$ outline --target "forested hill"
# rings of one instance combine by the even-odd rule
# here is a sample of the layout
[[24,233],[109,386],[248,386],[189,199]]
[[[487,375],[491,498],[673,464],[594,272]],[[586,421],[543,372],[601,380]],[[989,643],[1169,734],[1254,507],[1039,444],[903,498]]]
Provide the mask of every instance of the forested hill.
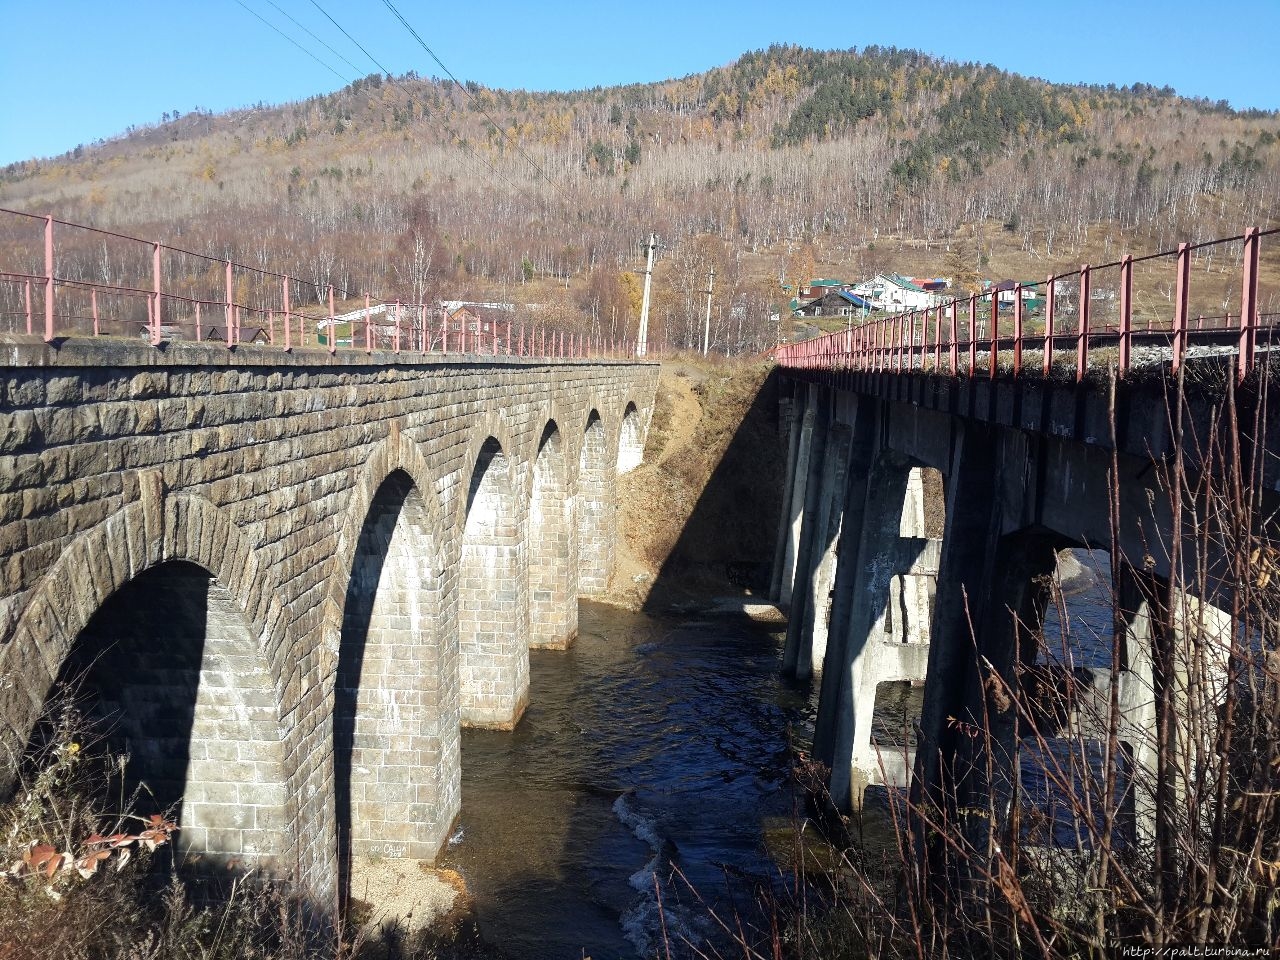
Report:
[[662,82],[557,94],[496,90],[423,78],[370,76],[334,93],[279,107],[257,106],[220,115],[174,111],[158,123],[53,159],[12,164],[0,173],[0,204],[162,237],[243,259],[262,259],[315,280],[421,296],[504,295],[528,283],[559,279],[557,308],[583,321],[624,323],[633,311],[634,287],[625,271],[638,265],[642,238],[654,230],[662,237],[662,308],[674,326],[693,320],[703,299],[686,280],[716,262],[723,301],[762,307],[778,295],[778,284],[828,263],[866,269],[889,241],[943,246],[963,234],[981,255],[991,231],[1040,275],[1097,243],[1155,246],[1273,224],[1280,185],[1280,115],[1179,97],[1170,89],[1052,85],[982,65],[953,63],[911,51],[876,48],[836,52],[774,46],[705,73]]

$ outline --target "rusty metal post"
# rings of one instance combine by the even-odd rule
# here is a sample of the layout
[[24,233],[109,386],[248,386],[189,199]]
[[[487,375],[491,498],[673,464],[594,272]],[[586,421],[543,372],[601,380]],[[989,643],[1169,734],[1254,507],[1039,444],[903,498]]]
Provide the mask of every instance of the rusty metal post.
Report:
[[[97,292],[96,287],[91,289],[91,307],[93,323],[93,331],[95,336],[100,335],[100,322],[97,297]],[[201,339],[199,335],[199,304],[197,301],[197,340]]]
[[1179,371],[1185,351],[1187,331],[1191,249],[1189,243],[1182,243],[1178,246],[1176,266],[1176,283],[1174,309],[1172,347],[1172,370],[1175,374]]
[[333,355],[336,351],[337,342],[336,319],[334,296],[334,289],[331,283],[328,287],[329,323],[329,352]]
[[989,378],[994,379],[997,373],[998,347],[998,326],[999,308],[998,303],[999,291],[993,290],[992,297],[990,328],[988,332],[989,355],[988,370]]
[[1237,369],[1237,380],[1243,380],[1253,366],[1259,317],[1259,282],[1260,232],[1258,227],[1252,227],[1245,232],[1242,253],[1243,264],[1242,275],[1242,291]]
[[1014,309],[1014,342],[1013,371],[1015,377],[1020,376],[1022,365],[1023,335],[1024,313],[1022,294],[1022,284],[1018,283],[1014,289],[1015,302]]
[[1131,367],[1132,333],[1132,298],[1133,276],[1133,259],[1131,255],[1126,255],[1121,262],[1120,272],[1119,370],[1119,374],[1122,378]]
[[372,352],[372,346],[371,317],[370,313],[371,299],[370,295],[366,292],[365,303],[364,318],[366,322],[365,325],[365,347],[367,355]]
[[393,350],[396,354],[400,353],[401,345],[400,312],[401,305],[398,299],[395,304],[396,313],[395,314],[393,340]]
[[234,317],[233,312],[234,292],[233,263],[227,259],[224,263],[225,269],[225,314],[224,329],[226,343],[230,346],[231,342]]
[[969,378],[973,378],[976,374],[977,342],[977,309],[978,293],[972,293],[969,300]]
[[24,281],[25,299],[26,331],[28,335],[33,334],[34,330],[33,325],[31,281],[28,279]]
[[51,342],[54,338],[55,281],[54,268],[54,235],[53,231],[54,221],[51,215],[46,217],[44,242],[45,250],[45,322],[44,341]]
[[950,304],[949,317],[949,371],[952,376],[958,375],[959,358],[958,353],[958,302],[953,299]]
[[1045,306],[1045,334],[1043,364],[1043,377],[1048,378],[1051,372],[1053,360],[1054,341],[1055,293],[1056,286],[1055,279],[1051,274],[1046,283]]
[[934,374],[942,369],[942,311],[946,309],[938,302],[938,307],[933,316],[933,370]]
[[1076,378],[1077,382],[1082,381],[1087,367],[1088,359],[1088,346],[1091,306],[1091,269],[1089,265],[1085,264],[1080,267],[1079,280],[1079,297]]
[[285,351],[291,351],[292,344],[289,278],[285,275],[282,279],[282,297],[284,342],[283,346]]
[[158,345],[161,341],[162,306],[161,295],[161,247],[159,243],[153,243],[153,274],[155,307],[152,316],[152,334],[151,341],[152,345]]

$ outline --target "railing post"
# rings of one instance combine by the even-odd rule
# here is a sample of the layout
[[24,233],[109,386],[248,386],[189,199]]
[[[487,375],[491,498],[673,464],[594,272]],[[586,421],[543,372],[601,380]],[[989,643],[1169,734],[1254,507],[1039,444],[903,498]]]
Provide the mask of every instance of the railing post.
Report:
[[365,297],[365,307],[364,318],[366,322],[365,327],[365,348],[368,355],[372,350],[371,316],[370,312],[371,298],[368,292]]
[[997,373],[998,332],[999,302],[999,291],[993,289],[992,296],[990,326],[987,337],[989,348],[989,378],[994,379]]
[[448,355],[448,338],[449,332],[447,312],[442,310],[442,355]]
[[969,378],[974,377],[976,373],[977,343],[977,309],[978,293],[972,293],[969,302]]
[[282,296],[284,335],[284,349],[290,352],[292,348],[290,289],[288,276],[282,277]]
[[1087,263],[1080,267],[1079,280],[1079,299],[1077,349],[1076,377],[1077,383],[1083,380],[1087,366],[1088,343],[1091,306],[1091,268]]
[[950,304],[949,317],[949,360],[950,374],[954,376],[958,375],[958,366],[959,362],[958,351],[958,302],[953,299]]
[[429,314],[426,304],[420,304],[419,308],[421,339],[421,353],[424,355],[429,352],[430,345],[429,322]]
[[1242,273],[1242,290],[1237,371],[1237,381],[1243,380],[1253,366],[1259,317],[1259,281],[1258,274],[1260,250],[1259,228],[1253,227],[1245,232],[1242,253],[1243,264]]
[[51,342],[54,338],[55,281],[54,268],[54,235],[53,231],[54,221],[51,215],[46,217],[44,242],[45,250],[45,324],[44,341]]
[[1176,374],[1180,369],[1186,345],[1190,273],[1190,243],[1180,243],[1177,253],[1176,280],[1173,326],[1172,351],[1172,371]]
[[225,341],[229,347],[233,343],[235,318],[234,313],[234,286],[233,265],[231,260],[224,261],[225,269]]
[[400,324],[401,304],[398,299],[395,304],[395,314],[393,340],[393,351],[398,354],[401,348],[401,331]]
[[34,330],[33,324],[31,279],[24,280],[25,302],[26,330],[28,335],[33,334]]
[[328,289],[329,321],[330,319],[328,340],[329,352],[332,354],[336,353],[337,340],[336,323],[336,318],[333,285],[329,284]]
[[1121,262],[1120,273],[1120,289],[1119,374],[1122,378],[1130,368],[1131,362],[1132,334],[1132,305],[1133,259],[1131,255],[1126,255]]
[[151,342],[153,346],[161,343],[161,316],[162,312],[161,291],[161,247],[159,243],[153,243],[153,276],[155,305],[152,315],[152,335]]
[[[195,303],[195,333],[197,342],[201,342],[203,338],[202,334],[201,301],[197,300]],[[95,336],[98,331],[98,323],[96,297],[96,289],[92,293]]]
[[1015,302],[1014,307],[1014,337],[1013,360],[1013,370],[1015,378],[1020,376],[1022,365],[1023,334],[1024,312],[1022,295],[1023,287],[1019,282],[1014,289]]
[[512,321],[508,320],[507,322],[506,339],[506,354],[509,356],[513,355],[512,340],[513,326]]
[[1054,341],[1055,292],[1056,288],[1055,278],[1051,275],[1046,282],[1045,309],[1045,335],[1043,365],[1043,377],[1048,378],[1052,370]]
[[[93,331],[95,336],[100,335],[100,323],[96,288],[91,288],[91,305],[93,324]],[[201,339],[199,331],[199,302],[197,302],[197,340]]]
[[937,374],[941,367],[941,332],[943,319],[944,307],[940,304],[938,304],[934,313],[934,360],[932,369],[933,373]]

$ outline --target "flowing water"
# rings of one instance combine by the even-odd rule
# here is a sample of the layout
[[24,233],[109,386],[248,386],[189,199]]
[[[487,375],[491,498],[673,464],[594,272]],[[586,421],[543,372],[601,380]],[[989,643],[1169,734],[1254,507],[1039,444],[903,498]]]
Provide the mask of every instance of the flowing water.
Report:
[[442,864],[461,872],[474,896],[481,935],[515,960],[568,960],[648,957],[662,950],[663,922],[674,953],[681,939],[698,940],[714,933],[714,924],[692,889],[724,913],[730,892],[738,903],[750,902],[753,882],[768,883],[772,875],[762,846],[765,823],[792,815],[787,738],[789,724],[811,725],[813,700],[809,686],[790,686],[780,678],[782,635],[741,619],[667,620],[584,602],[580,609],[580,637],[568,652],[532,652],[530,706],[515,732],[463,731],[463,804],[459,831]]

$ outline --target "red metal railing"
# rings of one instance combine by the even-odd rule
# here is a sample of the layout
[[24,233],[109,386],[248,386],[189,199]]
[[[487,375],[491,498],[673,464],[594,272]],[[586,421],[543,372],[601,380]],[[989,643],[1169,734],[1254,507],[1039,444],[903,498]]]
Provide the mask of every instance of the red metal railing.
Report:
[[[1082,380],[1091,363],[1116,363],[1121,377],[1140,362],[1134,350],[1149,348],[1153,359],[1168,360],[1176,372],[1193,346],[1220,346],[1235,353],[1237,377],[1241,379],[1252,369],[1260,339],[1269,344],[1280,327],[1280,294],[1272,290],[1264,311],[1260,289],[1259,264],[1262,238],[1280,233],[1280,229],[1250,229],[1240,235],[1196,244],[1180,244],[1177,250],[1137,257],[1127,256],[1099,267],[1083,265],[1078,270],[1050,277],[1043,283],[1018,284],[1010,291],[991,291],[958,298],[928,308],[879,317],[821,337],[776,347],[771,353],[780,365],[789,368],[880,372],[919,371],[969,377],[996,377],[1002,367],[1013,376],[1021,376],[1027,353],[1040,352],[1040,372],[1047,377],[1061,358],[1074,362],[1074,377]],[[1219,272],[1206,281],[1193,274],[1193,260],[1205,261],[1237,251],[1240,263],[1237,288]],[[1191,315],[1194,294],[1216,309]],[[1040,322],[1029,324],[1028,304],[1038,300]],[[1012,302],[1001,304],[1006,293]]]
[[[634,340],[605,338],[512,319],[469,322],[451,330],[448,319],[435,305],[383,301],[377,297],[175,247],[58,219],[0,208],[0,332],[40,335],[47,343],[73,336],[140,335],[155,346],[172,339],[224,342],[228,349],[244,343],[261,343],[287,350],[309,348],[427,353],[462,353],[560,359],[634,357]],[[649,353],[661,353],[661,344],[650,344]]]

